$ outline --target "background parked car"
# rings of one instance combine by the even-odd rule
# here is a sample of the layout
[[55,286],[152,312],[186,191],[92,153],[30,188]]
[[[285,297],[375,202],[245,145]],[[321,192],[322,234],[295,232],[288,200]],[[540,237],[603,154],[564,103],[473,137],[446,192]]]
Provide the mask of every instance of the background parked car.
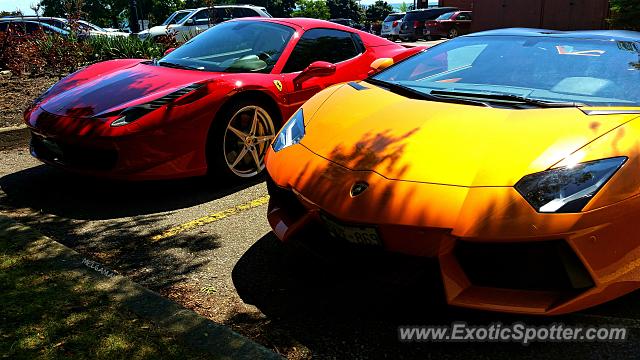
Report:
[[195,9],[174,24],[170,23],[165,25],[156,26],[144,31],[138,33],[139,38],[143,40],[149,38],[157,40],[161,37],[174,36],[178,42],[183,42],[215,25],[227,20],[246,17],[272,17],[265,8],[252,5],[221,5],[223,6],[206,7]]
[[29,20],[15,19],[0,19],[0,33],[8,32],[15,36],[23,36],[32,34],[41,31],[48,34],[57,34],[65,37],[69,35],[69,32],[63,29],[44,23]]
[[400,37],[398,37],[402,20],[406,13],[403,12],[399,13],[393,13],[388,15],[383,21],[382,25],[381,36],[395,41]]
[[179,10],[170,15],[161,25],[167,25],[176,24],[178,23],[195,10],[196,9],[186,9],[184,10]]
[[399,38],[403,41],[415,41],[418,39],[423,37],[423,33],[426,21],[435,19],[445,13],[458,11],[459,9],[452,7],[435,7],[437,8],[420,9],[407,12],[404,17],[401,26],[400,25]]
[[426,21],[425,25],[424,34],[426,38],[437,38],[444,37],[453,38],[470,32],[472,17],[472,11],[458,11],[456,12],[448,12],[433,20]]
[[[72,26],[70,20],[64,18],[52,17],[21,16],[19,17],[5,17],[0,20],[6,20],[19,21],[23,20],[27,21],[47,24],[66,31],[70,31]],[[83,37],[94,36],[107,36],[111,37],[120,36],[129,36],[128,33],[116,31],[108,31],[94,24],[83,20],[77,20],[77,30]]]
[[335,19],[331,19],[328,21],[335,23],[336,23],[354,28],[360,30],[364,30],[364,28],[363,24],[358,23],[351,19],[345,18],[337,18]]

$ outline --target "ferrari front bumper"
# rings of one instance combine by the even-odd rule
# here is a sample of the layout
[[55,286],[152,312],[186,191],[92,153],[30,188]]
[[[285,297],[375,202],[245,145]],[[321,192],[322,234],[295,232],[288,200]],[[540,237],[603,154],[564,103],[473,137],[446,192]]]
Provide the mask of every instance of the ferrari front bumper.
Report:
[[[638,232],[633,226],[635,214],[640,210],[640,198],[634,197],[613,205],[577,214],[538,214],[512,187],[494,187],[474,188],[389,180],[373,172],[350,170],[314,154],[303,146],[293,146],[276,154],[270,153],[266,166],[272,178],[267,182],[271,196],[267,217],[276,235],[283,241],[297,241],[305,229],[325,224],[323,213],[348,226],[367,226],[376,229],[382,241],[381,250],[413,256],[437,258],[448,303],[456,306],[514,313],[541,314],[561,314],[586,308],[612,299],[640,287]],[[352,184],[366,182],[369,188],[360,195],[352,196],[350,192]],[[304,169],[301,174],[291,174],[291,167]]]
[[48,164],[76,173],[104,178],[126,180],[150,180],[176,178],[203,175],[207,171],[204,147],[206,143],[206,130],[199,131],[186,127],[175,126],[138,131],[132,134],[115,134],[108,124],[96,119],[87,119],[55,115],[38,108],[26,115],[26,121],[32,133],[30,148],[32,156]]

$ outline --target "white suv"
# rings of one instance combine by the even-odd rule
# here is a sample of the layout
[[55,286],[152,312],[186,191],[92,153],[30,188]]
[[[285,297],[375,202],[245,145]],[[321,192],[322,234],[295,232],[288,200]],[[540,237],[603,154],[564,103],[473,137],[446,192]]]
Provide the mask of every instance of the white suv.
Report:
[[149,38],[156,39],[160,36],[175,36],[178,42],[184,42],[213,26],[221,22],[235,18],[250,17],[272,17],[265,8],[252,5],[219,5],[221,6],[205,7],[191,10],[189,14],[183,17],[176,23],[169,22],[169,24],[165,25],[156,26],[138,33],[139,38],[143,40]]

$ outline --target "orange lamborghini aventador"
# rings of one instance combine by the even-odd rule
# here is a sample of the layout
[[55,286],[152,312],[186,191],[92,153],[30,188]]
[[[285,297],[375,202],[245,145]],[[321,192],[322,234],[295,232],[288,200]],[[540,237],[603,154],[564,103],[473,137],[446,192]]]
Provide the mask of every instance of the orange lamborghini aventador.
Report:
[[559,315],[605,302],[640,288],[640,36],[637,32],[562,32],[525,29],[506,29],[468,35],[440,44],[394,65],[390,59],[378,59],[371,65],[377,72],[365,81],[336,85],[314,96],[288,121],[274,141],[266,159],[270,199],[268,219],[276,235],[285,242],[312,238],[318,242],[352,243],[351,247],[438,258],[447,301],[454,306],[518,313]]

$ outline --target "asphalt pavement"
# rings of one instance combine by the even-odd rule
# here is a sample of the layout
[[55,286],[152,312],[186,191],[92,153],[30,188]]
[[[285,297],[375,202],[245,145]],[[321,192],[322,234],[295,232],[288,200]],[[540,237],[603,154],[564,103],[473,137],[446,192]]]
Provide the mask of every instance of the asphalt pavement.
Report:
[[[640,293],[636,292],[608,304],[572,315],[552,318],[506,315],[449,308],[444,302],[437,266],[433,261],[389,257],[383,260],[362,258],[357,254],[344,253],[339,262],[327,262],[301,250],[281,244],[271,232],[265,217],[268,195],[263,181],[224,186],[207,177],[170,181],[130,183],[109,181],[70,174],[40,163],[30,156],[25,136],[16,136],[11,144],[4,143],[0,136],[0,213],[35,228],[45,235],[112,269],[118,273],[254,340],[291,359],[310,358],[471,358],[511,359],[516,358],[637,358],[640,353]],[[526,346],[515,343],[400,343],[396,330],[402,325],[448,325],[455,321],[464,321],[474,325],[519,322],[536,325],[556,323],[590,325],[626,326],[631,333],[626,342],[537,343]]]

